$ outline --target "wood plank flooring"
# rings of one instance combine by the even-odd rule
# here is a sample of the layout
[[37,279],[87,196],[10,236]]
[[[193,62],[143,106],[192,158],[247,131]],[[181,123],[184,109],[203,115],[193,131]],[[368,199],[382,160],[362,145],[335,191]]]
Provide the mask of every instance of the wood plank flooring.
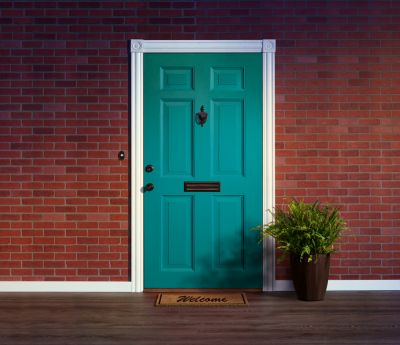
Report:
[[371,344],[375,345],[400,344],[400,292],[328,292],[325,301],[317,302],[303,302],[296,299],[293,293],[247,293],[249,307],[154,307],[155,293],[129,294],[46,294],[38,293],[30,294],[4,293],[0,294],[0,345],[123,345],[143,344],[156,345],[161,344],[204,345],[223,344],[229,345],[290,344],[341,344]]

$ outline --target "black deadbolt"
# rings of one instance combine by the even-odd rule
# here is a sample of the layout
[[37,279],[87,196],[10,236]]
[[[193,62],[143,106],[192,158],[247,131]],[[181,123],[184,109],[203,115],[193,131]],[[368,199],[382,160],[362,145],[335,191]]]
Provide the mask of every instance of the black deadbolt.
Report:
[[145,191],[152,191],[154,189],[154,185],[151,183],[147,183],[144,188]]

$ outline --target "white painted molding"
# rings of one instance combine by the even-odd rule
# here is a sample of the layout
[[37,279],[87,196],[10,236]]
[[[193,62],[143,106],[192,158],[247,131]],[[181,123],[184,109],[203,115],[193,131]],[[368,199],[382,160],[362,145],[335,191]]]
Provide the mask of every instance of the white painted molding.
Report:
[[[195,41],[191,40],[131,40],[131,141],[132,145],[131,152],[131,216],[132,236],[131,275],[134,282],[135,292],[143,292],[144,284],[143,232],[143,148],[143,54],[149,53],[262,53],[263,73],[263,213],[263,222],[268,221],[267,209],[273,209],[275,202],[275,170],[274,146],[275,138],[274,134],[275,98],[274,91],[275,73],[275,65],[274,58],[276,45],[275,40],[223,40],[219,41],[199,40]],[[275,244],[273,239],[266,239],[263,246],[263,291],[274,291],[275,273]]]
[[143,64],[142,41],[133,41],[130,46],[135,49],[131,56],[131,149],[130,155],[131,171],[131,227],[132,231],[131,252],[131,276],[134,283],[134,292],[143,292],[143,210],[143,112]]
[[[58,281],[54,282],[46,281],[0,281],[0,292],[83,292],[88,293],[103,292],[128,293],[136,290],[131,282],[92,282],[82,281],[72,282]],[[327,291],[400,291],[400,280],[329,280]],[[291,280],[275,280],[275,291],[294,291],[293,284]]]
[[[263,225],[272,221],[272,215],[266,210],[272,210],[275,205],[275,52],[275,41],[271,40],[262,40],[263,62],[263,219]],[[263,291],[275,291],[275,273],[276,269],[275,254],[275,240],[271,236],[263,240]]]
[[273,291],[281,292],[284,291],[294,291],[294,288],[292,280],[275,280],[274,284],[274,288]]
[[211,52],[216,53],[220,52],[224,53],[235,52],[254,52],[275,53],[275,40],[222,40],[218,41],[202,40],[175,40],[177,41],[169,40],[131,40],[131,53],[157,53],[168,53],[191,52]]
[[131,43],[131,53],[133,52],[135,53],[142,52],[142,48],[143,44],[142,45],[143,40],[132,40]]
[[0,281],[0,292],[124,292],[128,293],[133,291],[133,287],[131,282],[96,282],[78,281],[74,282],[70,281],[56,281],[52,282],[48,281]]
[[389,290],[400,290],[400,280],[329,280],[328,285],[328,291],[372,291],[376,290],[378,291]]
[[268,40],[264,39],[263,41],[262,39],[262,52],[269,53],[275,53],[276,49],[276,41],[274,40]]
[[[330,291],[400,291],[400,280],[329,280],[327,290]],[[275,291],[294,291],[293,284],[291,280],[275,280]]]

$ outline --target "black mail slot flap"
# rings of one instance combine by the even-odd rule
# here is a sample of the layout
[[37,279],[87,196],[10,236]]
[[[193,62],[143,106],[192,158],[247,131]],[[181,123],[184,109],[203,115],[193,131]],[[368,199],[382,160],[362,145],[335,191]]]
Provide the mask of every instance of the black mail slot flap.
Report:
[[190,182],[186,181],[185,183],[184,181],[184,191],[187,192],[220,192],[220,182]]

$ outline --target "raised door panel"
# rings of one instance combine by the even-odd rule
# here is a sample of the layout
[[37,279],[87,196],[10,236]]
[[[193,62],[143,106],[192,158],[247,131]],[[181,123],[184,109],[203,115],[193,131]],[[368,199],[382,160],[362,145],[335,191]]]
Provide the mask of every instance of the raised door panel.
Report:
[[214,124],[213,129],[212,145],[214,172],[215,175],[237,175],[242,176],[244,173],[244,152],[245,148],[244,141],[244,108],[242,100],[212,100],[212,116]]
[[162,199],[162,218],[161,235],[162,255],[161,253],[162,260],[161,264],[162,270],[193,270],[194,259],[193,212],[193,198],[190,196],[164,196]]
[[160,90],[193,90],[193,67],[162,67],[160,70]]
[[193,151],[193,102],[190,100],[160,100],[161,126],[161,137],[162,149],[160,150],[162,158],[162,172],[163,176],[192,175],[193,169],[193,159],[192,155]]
[[244,250],[244,205],[242,196],[216,196],[212,198],[212,227],[213,249],[213,269],[243,270],[244,266],[244,260],[243,256]]
[[211,77],[210,78],[210,90],[228,90],[235,91],[244,89],[244,69],[241,67],[211,67],[210,72]]

